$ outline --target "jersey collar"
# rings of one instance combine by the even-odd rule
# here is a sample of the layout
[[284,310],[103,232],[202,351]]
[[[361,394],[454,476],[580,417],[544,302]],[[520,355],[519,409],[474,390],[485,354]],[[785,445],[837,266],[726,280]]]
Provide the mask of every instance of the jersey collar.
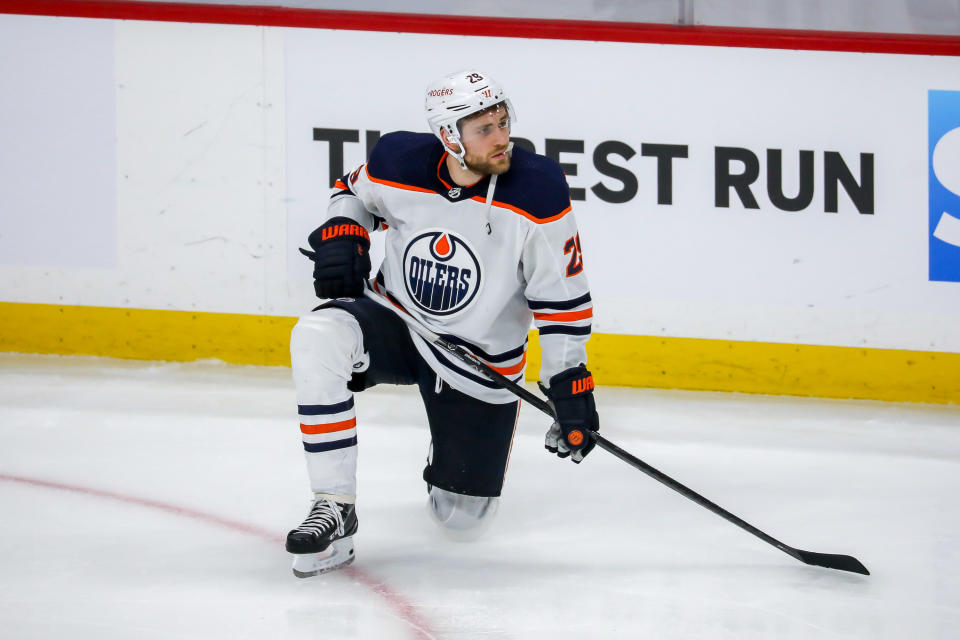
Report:
[[490,176],[485,176],[478,181],[470,185],[464,186],[457,185],[453,180],[445,161],[448,155],[450,155],[445,150],[437,165],[436,176],[444,188],[438,188],[438,192],[447,199],[452,202],[456,202],[469,199],[474,196],[479,195],[485,195]]

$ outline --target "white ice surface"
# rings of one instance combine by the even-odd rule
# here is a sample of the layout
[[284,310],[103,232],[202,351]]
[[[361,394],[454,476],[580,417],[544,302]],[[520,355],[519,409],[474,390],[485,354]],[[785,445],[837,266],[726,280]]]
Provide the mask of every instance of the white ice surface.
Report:
[[357,397],[360,455],[356,568],[304,581],[292,577],[282,536],[305,515],[308,492],[289,370],[216,364],[155,364],[84,358],[2,355],[0,359],[0,638],[26,638],[434,638],[462,639],[709,638],[957,638],[960,620],[960,407],[601,388],[597,392],[603,432],[611,440],[789,545],[808,550],[855,555],[872,570],[870,577],[805,566],[599,450],[579,466],[550,457],[541,449],[545,419],[529,406],[522,411],[500,513],[487,538],[472,544],[449,543],[426,516],[422,469],[429,437],[414,388],[379,387]]

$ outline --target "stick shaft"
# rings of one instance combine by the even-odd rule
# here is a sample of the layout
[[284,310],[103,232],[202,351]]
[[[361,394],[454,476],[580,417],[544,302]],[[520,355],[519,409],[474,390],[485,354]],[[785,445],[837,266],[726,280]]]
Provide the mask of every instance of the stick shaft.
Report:
[[593,434],[598,446],[657,481],[757,537],[796,558],[801,559],[799,555],[795,550],[731,513],[698,493],[655,468],[611,442],[597,433]]
[[[805,563],[869,575],[867,569],[857,560],[849,556],[816,553],[799,550],[780,541],[745,521],[611,442],[596,432],[589,431],[588,435],[595,440],[597,446],[680,494],[794,558]],[[424,339],[443,349],[468,366],[491,379],[555,420],[556,416],[553,407],[547,402],[493,369],[473,354],[459,346],[451,343],[426,327],[400,308],[396,308],[385,298],[369,290],[365,290],[366,296],[392,311]]]

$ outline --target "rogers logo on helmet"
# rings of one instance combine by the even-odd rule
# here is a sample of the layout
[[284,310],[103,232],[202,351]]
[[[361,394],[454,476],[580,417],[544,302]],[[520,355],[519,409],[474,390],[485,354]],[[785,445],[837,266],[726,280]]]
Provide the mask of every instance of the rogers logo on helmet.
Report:
[[447,88],[442,89],[435,89],[428,92],[428,96],[433,97],[437,97],[447,95],[451,95],[454,93],[453,89]]

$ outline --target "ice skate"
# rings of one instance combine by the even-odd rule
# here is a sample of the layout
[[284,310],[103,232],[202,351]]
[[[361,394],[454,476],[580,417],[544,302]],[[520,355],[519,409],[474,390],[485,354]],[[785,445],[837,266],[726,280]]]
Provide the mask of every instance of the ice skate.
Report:
[[324,498],[318,498],[312,505],[310,512],[302,524],[288,533],[286,544],[286,550],[294,555],[293,574],[300,578],[306,578],[337,569],[350,564],[355,558],[352,536],[357,532],[358,524],[354,504],[337,502]]

